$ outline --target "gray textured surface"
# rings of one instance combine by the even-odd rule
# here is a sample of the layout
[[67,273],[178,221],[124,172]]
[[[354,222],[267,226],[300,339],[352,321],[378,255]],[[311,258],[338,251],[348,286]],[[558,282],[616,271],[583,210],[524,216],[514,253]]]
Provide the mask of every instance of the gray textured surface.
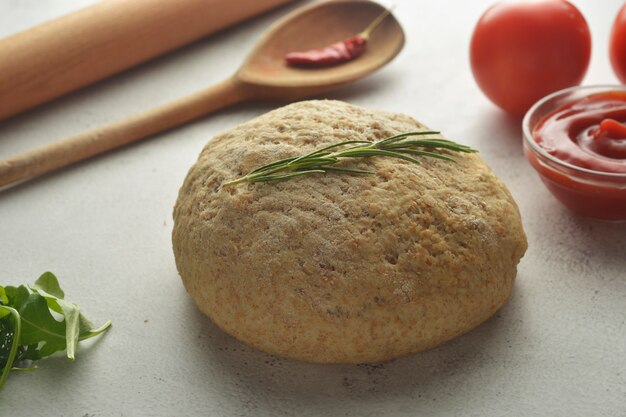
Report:
[[[313,365],[275,358],[250,349],[221,332],[196,310],[176,274],[170,242],[172,205],[187,170],[210,136],[273,108],[269,105],[252,105],[224,111],[186,127],[24,185],[0,193],[0,284],[30,282],[46,269],[57,273],[70,299],[80,303],[93,321],[113,320],[114,326],[106,336],[81,348],[75,363],[56,357],[41,363],[38,372],[12,375],[0,397],[0,416],[162,416],[185,415],[265,416],[417,416],[626,416],[626,225],[596,222],[571,215],[551,197],[522,156],[519,122],[494,109],[475,86],[468,66],[467,51],[471,29],[490,1],[446,2],[397,0],[397,13],[407,32],[407,46],[395,62],[375,76],[328,96],[368,107],[403,112],[445,132],[447,136],[479,148],[483,157],[507,184],[519,203],[531,247],[522,261],[512,298],[494,318],[466,335],[436,349],[376,366],[343,366]],[[76,133],[180,96],[220,80],[234,70],[265,27],[285,11],[278,11],[1,124],[0,129],[0,157]],[[590,22],[595,50],[585,84],[616,83],[607,59],[608,32],[620,0],[575,2]],[[0,36],[4,36],[93,2],[89,0],[0,1]]]

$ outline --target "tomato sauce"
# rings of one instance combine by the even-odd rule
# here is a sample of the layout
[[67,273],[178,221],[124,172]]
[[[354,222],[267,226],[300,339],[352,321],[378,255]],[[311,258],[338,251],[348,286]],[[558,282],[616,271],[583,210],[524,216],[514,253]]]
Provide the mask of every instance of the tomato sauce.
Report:
[[587,216],[613,220],[626,220],[626,91],[611,91],[591,95],[560,107],[543,118],[532,131],[533,138],[539,147],[553,157],[574,167],[559,166],[546,160],[540,161],[540,156],[527,153],[530,161],[541,175],[544,182],[552,192],[560,201],[573,210]]
[[626,173],[626,115],[626,92],[621,92],[617,92],[595,94],[561,107],[542,120],[534,130],[533,135],[535,140],[539,146],[558,159],[583,168],[610,173]]

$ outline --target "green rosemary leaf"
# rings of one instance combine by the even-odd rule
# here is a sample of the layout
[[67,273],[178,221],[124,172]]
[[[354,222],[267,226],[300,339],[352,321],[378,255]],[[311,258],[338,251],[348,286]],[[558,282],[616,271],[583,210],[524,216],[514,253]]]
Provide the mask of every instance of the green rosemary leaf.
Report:
[[346,168],[336,167],[325,167],[321,169],[326,172],[340,172],[358,174],[375,174],[375,172],[374,171],[370,171],[357,169]]
[[456,160],[455,159],[445,155],[433,152],[417,150],[418,149],[397,149],[399,150],[395,150],[395,152],[414,155],[419,156],[426,156],[438,159],[450,161],[452,162],[456,162]]
[[418,140],[410,140],[397,144],[392,144],[386,148],[390,149],[412,147],[424,147],[446,149],[461,152],[473,153],[477,151],[469,147],[445,140],[427,139],[420,139]]
[[393,136],[382,140],[377,143],[379,147],[386,147],[390,144],[398,142],[410,136],[421,136],[441,133],[437,131],[419,131],[417,132],[409,132]]
[[288,165],[291,167],[300,167],[320,165],[327,164],[335,164],[338,160],[337,158],[321,157],[310,157],[312,158],[303,159],[297,163],[293,162]]
[[404,155],[395,151],[391,151],[380,149],[373,149],[369,150],[356,150],[341,156],[350,157],[357,157],[380,156],[386,156],[395,158],[418,164],[420,163],[417,159]]
[[361,140],[355,140],[345,141],[330,145],[300,156],[276,161],[258,168],[240,178],[223,183],[223,187],[244,183],[253,183],[283,180],[299,176],[318,173],[372,174],[374,172],[346,167],[338,167],[332,166],[344,158],[378,157],[387,157],[399,159],[416,164],[421,162],[413,156],[434,158],[454,162],[454,158],[438,151],[471,153],[478,152],[468,146],[444,139],[436,138],[406,139],[410,137],[432,135],[440,133],[436,131],[414,131],[400,134],[374,142]]
[[325,151],[343,146],[350,144],[369,144],[373,143],[369,141],[355,140],[346,141],[331,145],[327,146],[315,151],[294,159],[293,163],[313,156],[319,156],[319,154]]
[[251,182],[272,181],[279,181],[299,176],[304,175],[315,173],[325,173],[325,171],[321,169],[316,170],[298,171],[287,174],[270,176],[262,179],[256,179]]
[[291,157],[293,158],[289,158],[273,162],[264,166],[258,168],[250,172],[252,173],[249,174],[253,174],[258,172],[265,171],[278,165],[281,165],[286,164],[296,159],[299,159],[296,157]]

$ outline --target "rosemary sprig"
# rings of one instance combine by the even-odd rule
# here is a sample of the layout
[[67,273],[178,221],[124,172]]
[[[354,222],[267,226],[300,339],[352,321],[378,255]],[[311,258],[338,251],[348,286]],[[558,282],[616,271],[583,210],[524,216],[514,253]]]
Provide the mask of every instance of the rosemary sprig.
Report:
[[473,153],[477,151],[467,146],[443,139],[433,138],[427,138],[409,139],[410,137],[431,135],[440,133],[435,131],[417,131],[404,133],[383,139],[375,142],[362,140],[350,140],[327,146],[304,155],[276,161],[255,169],[243,177],[224,183],[223,186],[230,186],[242,183],[252,183],[284,180],[298,176],[319,173],[335,172],[353,174],[373,174],[375,172],[351,168],[333,166],[345,158],[356,158],[378,156],[385,156],[399,159],[417,164],[421,163],[415,156],[430,157],[455,162],[453,158],[440,152],[444,150],[456,152]]

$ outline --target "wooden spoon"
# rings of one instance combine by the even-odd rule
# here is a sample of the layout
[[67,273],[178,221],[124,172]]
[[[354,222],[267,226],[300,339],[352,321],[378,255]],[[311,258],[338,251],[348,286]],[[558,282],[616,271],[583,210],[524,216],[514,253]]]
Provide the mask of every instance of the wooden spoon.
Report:
[[319,48],[359,33],[386,9],[368,0],[335,0],[315,4],[296,11],[275,24],[259,42],[242,66],[232,77],[216,85],[189,96],[117,122],[53,143],[39,147],[0,161],[0,186],[34,177],[181,125],[202,116],[237,103],[266,100],[277,100],[288,101],[301,99],[322,93],[357,80],[373,72],[394,58],[404,45],[404,35],[401,27],[393,16],[387,16],[371,37],[364,54],[353,61],[327,68],[304,69],[287,66],[284,62],[284,54],[291,51]]

